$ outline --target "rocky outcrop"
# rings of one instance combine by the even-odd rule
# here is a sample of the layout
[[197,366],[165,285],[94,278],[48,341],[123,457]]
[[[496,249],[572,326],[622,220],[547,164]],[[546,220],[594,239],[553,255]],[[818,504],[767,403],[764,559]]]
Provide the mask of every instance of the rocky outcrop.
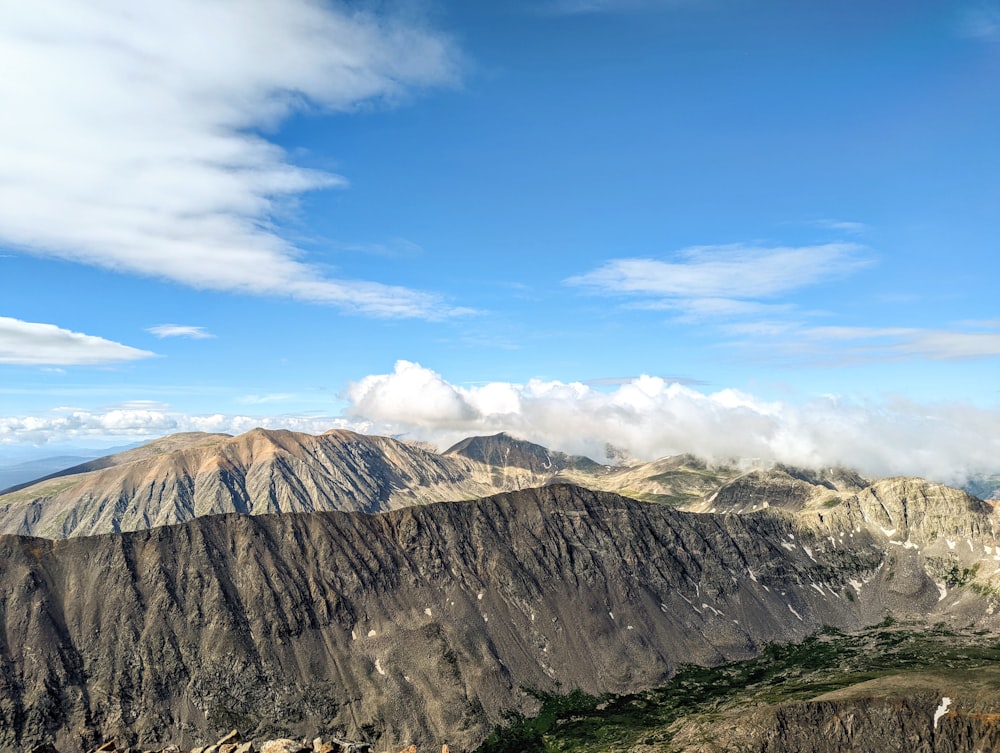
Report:
[[579,688],[589,693],[626,692],[659,684],[682,662],[713,663],[754,654],[763,642],[798,639],[825,623],[850,628],[881,619],[888,583],[885,546],[861,532],[849,548],[824,547],[822,539],[780,515],[722,516],[689,514],[612,495],[557,485],[470,502],[427,505],[377,515],[334,513],[203,517],[182,525],[116,535],[54,540],[0,536],[0,748],[27,747],[51,738],[67,753],[103,740],[188,745],[236,725],[255,739],[316,733],[365,740],[386,749],[397,744],[472,746],[509,707],[530,711],[534,702],[521,688]]
[[960,699],[929,692],[863,697],[854,699],[805,701],[743,711],[738,715],[726,715],[714,722],[694,725],[679,724],[672,741],[675,750],[687,753],[842,753],[975,753],[1000,750],[1000,714],[972,711]]

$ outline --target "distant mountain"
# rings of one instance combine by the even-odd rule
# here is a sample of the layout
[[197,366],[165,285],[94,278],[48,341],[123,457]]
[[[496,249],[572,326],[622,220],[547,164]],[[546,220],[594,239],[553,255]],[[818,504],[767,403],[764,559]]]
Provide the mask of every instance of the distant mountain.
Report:
[[570,456],[560,452],[551,451],[540,445],[523,440],[517,439],[506,433],[500,433],[492,436],[477,436],[462,440],[446,450],[443,455],[459,455],[493,467],[501,474],[508,468],[514,468],[528,470],[534,473],[553,475],[568,469],[595,471],[602,466],[589,458],[581,456]]
[[870,487],[872,482],[847,469],[808,470],[782,466],[744,470],[731,466],[712,465],[686,454],[623,467],[600,465],[585,457],[571,456],[504,434],[466,439],[441,453],[388,438],[335,430],[318,436],[293,432],[257,429],[242,435],[191,433],[172,435],[138,447],[76,465],[0,494],[0,532],[58,537],[125,531],[184,522],[198,516],[231,512],[258,514],[339,510],[371,513],[431,502],[481,498],[495,493],[558,483],[569,483],[698,512],[752,513],[772,506],[795,512],[827,509],[847,503]]
[[63,455],[59,456],[46,457],[14,463],[0,465],[0,495],[14,490],[15,486],[36,481],[41,478],[65,468],[92,460],[92,456]]
[[472,501],[418,506],[375,515],[352,513],[209,516],[172,527],[59,541],[0,535],[0,748],[26,748],[51,738],[67,753],[109,738],[145,748],[214,738],[235,726],[248,736],[336,734],[375,743],[375,750],[398,750],[406,746],[471,748],[506,711],[538,708],[523,687],[545,692],[629,693],[657,686],[685,663],[715,664],[757,654],[767,642],[799,640],[827,624],[851,631],[886,617],[996,629],[998,620],[993,603],[996,516],[993,508],[960,492],[907,480],[890,480],[834,505],[790,511],[776,506],[746,515],[696,514],[561,484]]
[[541,485],[553,477],[515,466],[497,474],[496,469],[460,455],[440,455],[385,437],[370,436],[335,430],[318,436],[292,432],[257,429],[237,437],[221,434],[176,434],[138,448],[73,467],[0,496],[0,532],[61,537],[133,530],[183,522],[198,516],[231,512],[257,514],[337,510],[374,512],[437,501],[478,498],[501,491]]
[[967,492],[983,499],[1000,502],[1000,474],[993,475],[982,475],[976,476],[968,480],[962,487]]

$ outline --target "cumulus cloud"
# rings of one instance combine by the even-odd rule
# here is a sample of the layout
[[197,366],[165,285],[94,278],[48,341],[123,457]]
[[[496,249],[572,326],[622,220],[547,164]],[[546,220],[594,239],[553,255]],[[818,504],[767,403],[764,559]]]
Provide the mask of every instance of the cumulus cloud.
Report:
[[65,407],[40,416],[0,417],[0,444],[50,444],[101,440],[105,443],[146,440],[183,430],[239,434],[257,426],[320,433],[336,427],[430,443],[443,448],[467,436],[506,431],[557,450],[586,455],[604,462],[609,443],[643,461],[688,452],[719,463],[736,459],[784,463],[808,467],[849,466],[871,476],[912,475],[956,483],[976,473],[997,473],[1000,454],[1000,408],[985,409],[961,402],[926,404],[898,398],[861,402],[828,395],[797,404],[767,400],[736,390],[703,391],[659,377],[639,376],[604,386],[536,380],[521,384],[495,382],[469,387],[452,384],[439,374],[414,362],[398,361],[392,373],[370,375],[350,385],[344,395],[349,406],[338,416],[218,414],[191,416],[156,403],[131,403],[96,412]]
[[0,34],[0,97],[6,115],[0,119],[0,241],[15,249],[178,282],[198,288],[287,296],[380,316],[443,317],[455,312],[438,295],[371,281],[337,279],[325,276],[275,230],[275,217],[303,191],[345,185],[342,177],[293,165],[281,148],[260,135],[297,110],[351,111],[368,102],[395,102],[416,89],[453,82],[457,69],[455,49],[446,37],[406,20],[366,13],[355,5],[296,0],[158,0],[138,5],[124,0],[85,4],[66,0],[40,0],[6,8]]
[[199,326],[168,324],[163,324],[148,328],[148,332],[160,338],[175,337],[184,337],[194,339],[210,339],[216,336],[206,331],[204,327]]
[[76,365],[94,365],[130,361],[155,356],[152,352],[135,348],[99,337],[71,331],[52,324],[29,322],[7,317],[0,317],[0,363],[10,364],[55,366]]
[[567,284],[584,288],[597,293],[627,296],[644,301],[647,306],[679,309],[693,316],[741,315],[771,304],[761,304],[758,299],[766,299],[823,281],[839,278],[871,263],[860,255],[861,247],[855,244],[832,243],[815,246],[768,248],[738,245],[692,247],[679,252],[670,260],[647,258],[624,258],[611,260],[591,272],[566,279]]
[[468,387],[451,384],[438,374],[415,363],[399,361],[391,374],[368,376],[351,385],[346,394],[351,406],[344,416],[355,426],[372,432],[406,436],[443,445],[469,435],[507,431],[563,451],[586,454],[603,461],[606,444],[624,447],[641,460],[687,452],[718,461],[742,457],[814,467],[846,465],[873,475],[906,474],[956,482],[971,473],[996,470],[1000,453],[1000,409],[981,409],[965,403],[920,404],[900,399],[858,403],[831,395],[800,404],[768,401],[731,389],[707,393],[657,377],[639,376],[605,392],[584,384],[534,380],[525,384],[497,383]]

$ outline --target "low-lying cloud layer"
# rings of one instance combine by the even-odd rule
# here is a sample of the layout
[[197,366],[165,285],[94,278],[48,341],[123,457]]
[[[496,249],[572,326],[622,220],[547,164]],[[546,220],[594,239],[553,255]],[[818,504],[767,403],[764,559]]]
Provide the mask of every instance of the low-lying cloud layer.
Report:
[[0,242],[24,251],[177,282],[199,288],[287,296],[379,316],[442,317],[453,311],[435,294],[369,281],[336,279],[325,275],[275,229],[275,218],[304,191],[345,185],[342,177],[293,165],[283,150],[261,135],[292,112],[310,107],[347,112],[369,101],[393,102],[414,89],[453,82],[457,74],[456,54],[448,38],[404,19],[368,14],[356,8],[299,0],[256,0],[250,4],[220,0],[160,0],[137,5],[127,0],[83,4],[72,0],[39,0],[6,8],[0,31],[0,96],[5,114],[0,120]]
[[400,360],[391,374],[368,376],[349,387],[350,417],[373,432],[402,435],[440,443],[472,434],[508,431],[556,449],[585,454],[602,461],[607,443],[625,448],[643,461],[685,452],[716,460],[747,458],[813,467],[846,465],[874,475],[918,475],[943,480],[959,480],[971,473],[994,471],[1000,466],[1000,409],[985,410],[966,403],[919,404],[902,398],[860,403],[829,395],[800,405],[768,401],[731,389],[708,393],[652,376],[641,376],[605,392],[580,383],[532,381],[526,384],[495,383],[468,388],[450,384],[439,375],[419,365]]
[[708,393],[654,376],[640,376],[603,391],[581,383],[533,381],[523,385],[499,382],[470,388],[452,384],[436,373],[413,362],[399,361],[392,373],[368,376],[350,385],[345,395],[350,407],[339,416],[182,415],[160,405],[125,406],[103,412],[61,410],[45,416],[0,418],[0,443],[50,443],[91,438],[148,439],[179,431],[243,432],[257,426],[318,433],[335,427],[430,442],[442,448],[466,436],[506,431],[562,451],[585,454],[603,462],[608,444],[625,449],[637,459],[648,460],[688,452],[710,460],[750,459],[812,467],[848,466],[874,476],[913,475],[954,483],[976,473],[997,472],[1000,462],[1000,411],[961,403],[920,404],[898,398],[864,404],[829,396],[798,404],[769,402],[732,389]]

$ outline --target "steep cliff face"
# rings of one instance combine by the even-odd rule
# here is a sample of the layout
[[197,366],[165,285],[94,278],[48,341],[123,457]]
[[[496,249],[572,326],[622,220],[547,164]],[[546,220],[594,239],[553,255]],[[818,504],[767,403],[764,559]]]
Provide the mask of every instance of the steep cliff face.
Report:
[[[296,735],[329,732],[391,744],[449,742],[459,750],[479,740],[501,709],[528,704],[522,686],[623,692],[660,683],[679,662],[715,662],[751,655],[763,641],[798,639],[823,623],[855,628],[879,612],[884,551],[861,534],[853,550],[831,549],[817,556],[819,542],[785,518],[693,515],[573,487],[553,486],[467,503],[436,504],[376,515],[334,513],[205,517],[181,525],[126,534],[57,540],[0,536],[0,747],[25,746],[54,734],[61,749],[72,750],[103,736],[154,743],[208,739],[235,726],[255,736],[278,732]],[[869,580],[869,596],[853,594],[852,581]],[[802,546],[787,548],[793,536]]]

